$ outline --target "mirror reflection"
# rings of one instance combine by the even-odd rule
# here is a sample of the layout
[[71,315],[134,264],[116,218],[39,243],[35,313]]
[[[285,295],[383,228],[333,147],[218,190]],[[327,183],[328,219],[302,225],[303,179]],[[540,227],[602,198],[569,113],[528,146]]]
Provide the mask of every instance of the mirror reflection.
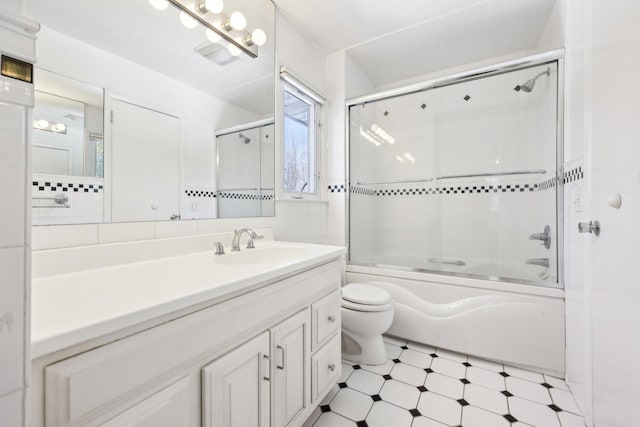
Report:
[[[79,2],[71,0],[26,0],[26,10],[43,25],[37,43],[39,61],[35,79],[36,101],[33,118],[33,225],[123,221],[175,220],[274,215],[274,168],[273,123],[275,98],[274,55],[274,4],[268,0],[225,0],[223,11],[200,10],[192,0],[165,2],[110,0]],[[240,148],[226,144],[224,135],[234,128],[252,141]],[[245,24],[232,25],[228,22],[234,11],[242,12]],[[191,13],[203,14],[206,24],[185,17],[183,6]],[[65,14],[58,13],[61,8],[70,12]]]

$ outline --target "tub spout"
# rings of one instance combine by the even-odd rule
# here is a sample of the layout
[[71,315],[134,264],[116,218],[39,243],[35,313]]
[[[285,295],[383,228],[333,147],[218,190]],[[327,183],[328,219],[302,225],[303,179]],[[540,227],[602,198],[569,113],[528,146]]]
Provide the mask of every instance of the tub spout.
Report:
[[548,268],[550,264],[548,258],[537,258],[535,259],[528,259],[526,260],[526,264],[532,265],[536,265]]

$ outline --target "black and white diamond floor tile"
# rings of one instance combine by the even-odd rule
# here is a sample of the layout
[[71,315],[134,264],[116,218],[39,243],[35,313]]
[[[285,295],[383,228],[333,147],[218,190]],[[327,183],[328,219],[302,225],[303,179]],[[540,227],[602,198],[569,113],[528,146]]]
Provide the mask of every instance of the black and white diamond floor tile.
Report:
[[385,364],[377,366],[361,365],[343,362],[342,375],[338,383],[305,423],[304,427],[533,427],[584,427],[584,421],[568,388],[562,379],[419,344],[408,342],[391,337],[385,337],[389,360]]

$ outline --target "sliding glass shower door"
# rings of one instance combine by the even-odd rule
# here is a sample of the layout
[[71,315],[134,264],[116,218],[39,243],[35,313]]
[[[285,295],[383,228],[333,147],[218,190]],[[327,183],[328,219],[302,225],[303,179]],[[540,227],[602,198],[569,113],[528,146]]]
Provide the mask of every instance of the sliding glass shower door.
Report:
[[557,179],[557,166],[560,162],[558,134],[558,64],[554,62],[377,101],[353,105],[349,108],[350,138],[350,215],[349,228],[350,260],[351,264],[374,265],[552,286],[558,286],[558,191],[562,182]]

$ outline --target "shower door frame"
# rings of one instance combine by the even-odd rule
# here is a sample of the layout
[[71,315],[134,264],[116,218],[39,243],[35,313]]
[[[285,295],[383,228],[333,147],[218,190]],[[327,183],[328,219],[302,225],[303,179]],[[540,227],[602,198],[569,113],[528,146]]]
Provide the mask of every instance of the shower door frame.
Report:
[[[494,64],[430,79],[425,81],[348,99],[345,102],[345,167],[347,187],[345,209],[345,236],[347,248],[346,265],[380,268],[399,271],[405,271],[483,280],[489,282],[511,283],[558,289],[564,289],[564,180],[564,59],[565,53],[564,49],[558,49]],[[555,286],[547,286],[542,282],[475,274],[470,274],[420,268],[388,265],[373,263],[353,263],[351,259],[350,212],[351,195],[350,156],[350,108],[356,105],[369,103],[412,94],[502,74],[552,63],[557,63],[556,131],[556,246],[557,274]]]

